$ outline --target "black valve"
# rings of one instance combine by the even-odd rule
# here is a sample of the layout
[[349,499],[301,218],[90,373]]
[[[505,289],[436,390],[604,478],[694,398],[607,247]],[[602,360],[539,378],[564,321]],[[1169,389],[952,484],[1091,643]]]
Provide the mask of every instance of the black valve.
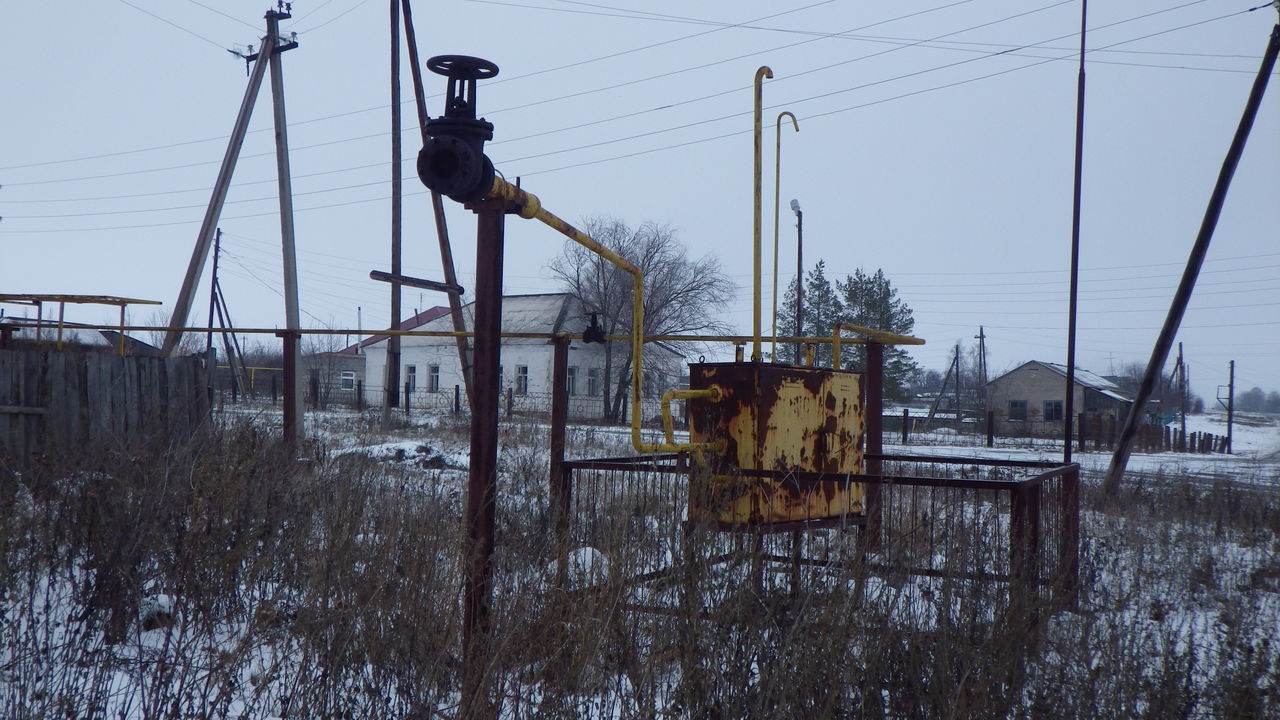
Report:
[[492,138],[494,126],[476,115],[476,80],[496,77],[499,68],[491,61],[463,55],[443,55],[430,58],[426,64],[431,71],[449,78],[444,115],[426,122],[428,140],[418,155],[417,172],[424,185],[459,202],[470,202],[482,199],[492,187],[495,171],[492,163],[484,153],[484,143]]
[[590,313],[590,324],[583,332],[583,343],[605,343],[605,338],[604,331],[599,325],[598,313]]

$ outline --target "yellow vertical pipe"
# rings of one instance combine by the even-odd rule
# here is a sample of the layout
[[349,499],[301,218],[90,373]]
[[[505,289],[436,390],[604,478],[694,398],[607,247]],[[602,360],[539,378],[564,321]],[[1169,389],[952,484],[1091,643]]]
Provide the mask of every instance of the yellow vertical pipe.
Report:
[[760,66],[756,72],[754,82],[754,180],[753,217],[753,345],[751,358],[754,363],[762,359],[761,325],[762,321],[761,295],[762,257],[761,237],[762,229],[762,89],[763,79],[773,77],[773,71],[768,66]]
[[[798,122],[795,115],[788,111],[782,111],[776,119],[775,178],[774,236],[773,257],[772,321],[771,344],[771,358],[773,362],[777,362],[776,346],[777,342],[777,302],[778,280],[779,238],[780,171],[781,141],[781,123],[784,116],[789,116],[797,133],[798,131]],[[801,332],[798,327],[795,332]]]

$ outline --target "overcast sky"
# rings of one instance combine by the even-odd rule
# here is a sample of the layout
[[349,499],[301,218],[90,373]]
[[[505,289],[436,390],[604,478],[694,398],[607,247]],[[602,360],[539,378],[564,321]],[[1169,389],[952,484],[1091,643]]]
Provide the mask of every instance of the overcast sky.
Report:
[[[502,73],[479,87],[479,112],[497,126],[488,152],[501,172],[541,197],[546,208],[574,222],[596,213],[673,225],[693,254],[715,254],[741,289],[727,316],[743,333],[751,330],[751,83],[757,66],[770,65],[776,77],[765,84],[765,242],[772,243],[774,121],[783,109],[799,116],[800,132],[784,130],[782,160],[782,282],[795,272],[795,228],[788,201],[796,197],[804,210],[805,264],[824,258],[831,278],[882,267],[916,315],[916,334],[929,342],[912,353],[924,367],[946,368],[953,346],[985,328],[993,373],[1031,359],[1064,362],[1079,2],[995,0],[739,2],[436,1],[415,5],[421,55],[472,54],[495,61]],[[267,4],[242,0],[102,0],[50,7],[40,3],[8,3],[0,27],[6,69],[0,76],[0,293],[111,294],[174,303],[246,83],[245,64],[225,49],[259,43]],[[1148,359],[1277,14],[1253,0],[1095,2],[1090,7],[1078,363],[1101,374]],[[284,27],[301,45],[283,56],[304,325],[349,328],[386,326],[389,287],[368,279],[369,270],[388,268],[390,213],[389,25],[387,0],[299,0]],[[1272,86],[1242,161],[1181,334],[1195,391],[1211,400],[1234,358],[1240,387],[1280,388],[1280,89]],[[248,328],[284,324],[269,88],[264,87],[223,216],[222,283],[235,324]],[[412,169],[419,142],[407,63],[404,70],[405,272],[432,279],[441,275],[428,198]],[[536,223],[508,220],[505,290],[510,293],[554,291],[546,265],[562,248],[562,238]],[[474,218],[451,202],[448,217],[462,284],[473,287]],[[444,303],[442,296],[405,292],[406,312]],[[110,309],[74,308],[68,320],[114,321]],[[432,115],[439,114],[444,78],[428,74]]]

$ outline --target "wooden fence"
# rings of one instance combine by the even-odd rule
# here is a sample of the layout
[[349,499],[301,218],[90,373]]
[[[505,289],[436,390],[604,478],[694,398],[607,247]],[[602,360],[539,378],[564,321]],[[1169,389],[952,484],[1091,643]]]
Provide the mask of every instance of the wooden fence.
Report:
[[80,453],[107,443],[122,445],[163,434],[189,433],[209,418],[207,377],[204,359],[196,356],[179,358],[123,357],[107,352],[22,349],[0,351],[0,466],[21,467],[41,455]]

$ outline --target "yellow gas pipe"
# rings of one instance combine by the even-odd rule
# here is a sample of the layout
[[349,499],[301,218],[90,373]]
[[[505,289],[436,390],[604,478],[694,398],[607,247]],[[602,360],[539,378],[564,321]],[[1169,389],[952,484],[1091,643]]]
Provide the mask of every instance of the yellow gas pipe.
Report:
[[781,142],[781,123],[784,116],[789,116],[797,133],[798,123],[796,116],[788,111],[783,111],[777,116],[776,125],[775,172],[774,242],[773,255],[772,325],[771,358],[776,363],[777,327],[777,302],[778,280],[779,239],[780,170]]
[[[501,199],[515,205],[519,216],[526,219],[536,219],[602,257],[631,275],[633,287],[632,324],[630,339],[633,359],[631,377],[631,442],[638,453],[651,453],[713,450],[718,448],[718,443],[673,443],[671,434],[667,443],[643,443],[641,436],[642,409],[640,400],[642,355],[644,335],[643,274],[640,268],[557,216],[544,209],[536,195],[526,192],[496,176],[487,199]],[[664,427],[672,423],[669,414],[669,400],[664,396]]]
[[831,341],[832,351],[832,369],[840,369],[842,343],[841,334],[842,330],[849,330],[865,336],[869,341],[887,345],[924,345],[926,341],[922,339],[864,327],[842,322],[835,325],[833,329]]
[[761,298],[762,252],[761,242],[762,217],[762,87],[763,79],[773,77],[773,71],[768,66],[760,66],[756,72],[754,83],[754,178],[753,251],[753,344],[751,358],[754,363],[762,360],[761,322],[762,318]]

